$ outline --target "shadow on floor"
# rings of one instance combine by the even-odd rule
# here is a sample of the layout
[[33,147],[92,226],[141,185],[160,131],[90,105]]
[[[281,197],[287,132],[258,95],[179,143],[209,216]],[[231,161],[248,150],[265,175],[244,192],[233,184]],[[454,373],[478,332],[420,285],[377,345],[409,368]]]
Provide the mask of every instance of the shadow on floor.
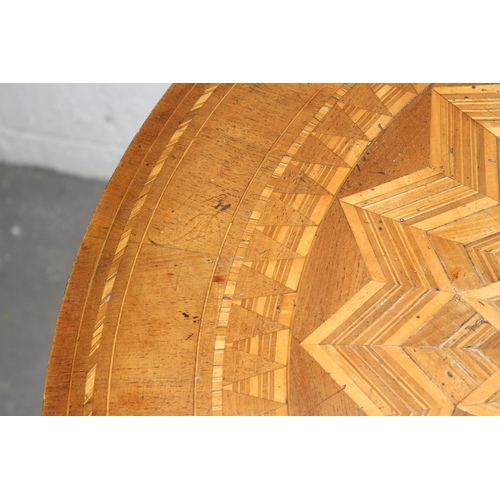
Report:
[[103,181],[82,179],[41,169],[0,165],[0,415],[41,415],[46,370],[56,321],[64,292],[79,245],[92,215],[106,185]]

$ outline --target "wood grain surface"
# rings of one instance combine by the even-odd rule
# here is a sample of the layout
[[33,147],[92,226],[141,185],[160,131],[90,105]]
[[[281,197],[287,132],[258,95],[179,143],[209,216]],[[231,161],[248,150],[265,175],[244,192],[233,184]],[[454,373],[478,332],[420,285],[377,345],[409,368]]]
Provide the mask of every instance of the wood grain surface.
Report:
[[500,182],[499,178],[500,86],[489,84],[450,85],[430,84],[175,84],[162,98],[124,155],[99,204],[79,250],[60,312],[48,368],[43,414],[52,415],[500,415]]

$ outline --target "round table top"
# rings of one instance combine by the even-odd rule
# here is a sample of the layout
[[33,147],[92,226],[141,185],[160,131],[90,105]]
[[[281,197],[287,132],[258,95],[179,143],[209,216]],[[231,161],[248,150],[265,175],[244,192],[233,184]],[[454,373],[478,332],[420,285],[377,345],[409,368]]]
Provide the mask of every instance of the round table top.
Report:
[[168,90],[131,143],[104,193],[81,244],[60,311],[48,368],[43,414],[47,415],[500,415],[500,194],[499,183],[500,85],[355,84],[175,84]]

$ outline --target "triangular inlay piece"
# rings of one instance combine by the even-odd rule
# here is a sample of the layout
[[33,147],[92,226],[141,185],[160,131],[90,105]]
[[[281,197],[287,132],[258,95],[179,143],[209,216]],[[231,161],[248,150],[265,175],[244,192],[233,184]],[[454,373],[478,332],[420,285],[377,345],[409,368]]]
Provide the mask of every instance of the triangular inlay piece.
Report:
[[282,225],[302,225],[311,226],[316,224],[308,218],[288,204],[284,202],[272,194],[259,220],[259,226]]
[[246,379],[267,372],[281,368],[285,365],[258,356],[234,349],[226,348],[224,355],[223,385],[231,384],[240,380]]
[[392,116],[373,90],[368,84],[357,84],[341,98],[339,102],[345,104],[353,106],[386,116]]
[[292,164],[289,164],[276,186],[273,192],[280,193],[300,193],[311,194],[326,195],[330,194],[328,191],[298,168]]
[[276,260],[300,258],[303,256],[287,248],[282,244],[273,239],[262,232],[257,230],[254,234],[250,242],[249,248],[247,252],[245,260],[247,261]]
[[351,167],[312,134],[306,139],[306,140],[300,149],[294,156],[293,160],[300,162],[315,163],[329,165],[337,167],[346,167],[350,168]]
[[288,328],[278,322],[242,307],[233,303],[231,310],[227,331],[226,342],[234,342],[264,334],[279,331]]
[[246,266],[242,266],[240,272],[237,286],[234,295],[238,299],[244,299],[261,296],[282,294],[295,292],[293,290],[262,274]]
[[362,130],[356,126],[349,116],[338,106],[334,106],[327,114],[315,129],[316,133],[333,135],[338,136],[343,136],[350,139],[368,140],[368,139]]
[[238,416],[252,416],[263,415],[284,406],[282,402],[273,401],[249,395],[236,393],[231,391],[224,390],[222,391],[223,413],[225,415]]
[[287,372],[285,367],[257,375],[223,386],[224,390],[253,396],[280,402],[286,404],[287,396],[286,386]]

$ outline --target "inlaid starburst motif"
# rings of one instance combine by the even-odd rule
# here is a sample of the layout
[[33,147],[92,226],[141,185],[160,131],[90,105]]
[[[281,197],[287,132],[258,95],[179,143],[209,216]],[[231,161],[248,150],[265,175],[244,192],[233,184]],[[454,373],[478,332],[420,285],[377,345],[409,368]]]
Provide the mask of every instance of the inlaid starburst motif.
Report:
[[[486,141],[495,129],[491,113],[486,129],[481,123],[468,127],[476,141],[468,146],[471,165],[467,171],[464,158],[466,135],[450,137],[454,144],[445,143],[452,118],[444,120],[439,106],[452,106],[449,116],[466,113],[465,120],[472,120],[471,113],[481,104],[471,105],[462,95],[457,108],[448,93],[445,100],[441,94],[435,94],[433,126],[442,128],[444,133],[432,135],[439,138],[439,147],[433,146],[434,159],[443,160],[443,154],[436,155],[436,151],[450,151],[452,159],[400,178],[342,199],[341,203],[372,279],[341,308],[303,341],[302,345],[313,357],[367,414],[390,415],[419,414],[450,415],[458,411],[475,414],[500,414],[500,208],[498,200],[498,184],[482,182],[480,178],[493,178],[490,165],[496,165],[497,155],[489,154],[491,161],[473,162],[478,150],[484,151],[476,139],[480,136]],[[455,158],[458,150],[462,154],[458,179]]]

